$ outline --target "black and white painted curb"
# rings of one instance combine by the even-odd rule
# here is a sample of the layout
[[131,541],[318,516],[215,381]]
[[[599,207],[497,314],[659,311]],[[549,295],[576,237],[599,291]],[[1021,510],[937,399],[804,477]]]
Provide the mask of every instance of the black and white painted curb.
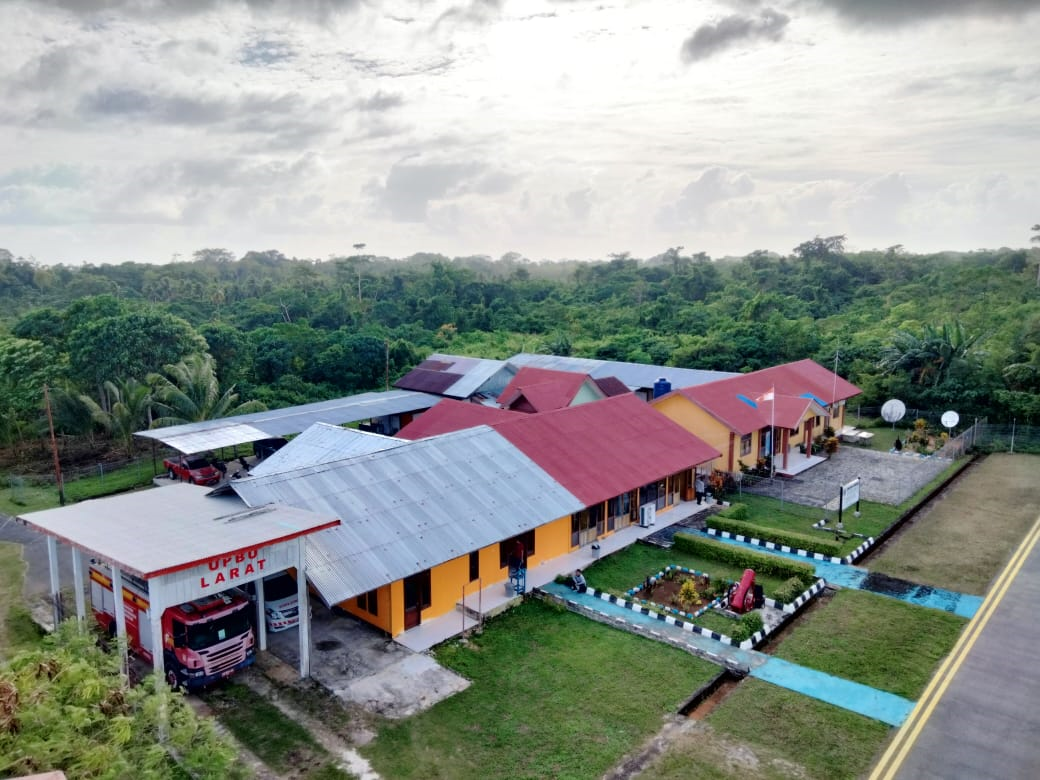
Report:
[[[586,591],[586,595],[614,604],[625,609],[652,617],[668,625],[715,640],[725,645],[736,647],[745,650],[753,649],[771,633],[771,629],[763,629],[742,642],[738,643],[729,637],[701,627],[671,615],[590,587]],[[820,579],[788,606],[767,598],[766,604],[781,611],[788,615],[792,615],[825,587],[825,581]],[[573,611],[582,611],[582,606],[574,601],[556,596],[537,587],[534,591],[539,597],[562,601]],[[612,617],[604,613],[599,613],[606,622],[624,621],[619,617]],[[663,640],[662,636],[650,630],[649,634]]]
[[716,529],[709,527],[705,532],[709,535],[725,539],[729,539],[775,551],[796,555],[810,559],[843,565],[851,565],[863,555],[874,543],[874,538],[870,537],[849,554],[843,557],[830,556],[755,538]]

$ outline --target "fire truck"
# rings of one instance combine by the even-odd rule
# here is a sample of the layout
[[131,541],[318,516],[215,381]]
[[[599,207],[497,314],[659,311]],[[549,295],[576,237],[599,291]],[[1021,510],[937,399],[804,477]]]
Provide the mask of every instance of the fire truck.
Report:
[[[230,676],[236,671],[252,664],[255,659],[255,638],[250,618],[251,603],[239,594],[225,593],[197,599],[167,608],[161,618],[166,681],[174,688],[182,686],[190,690],[198,689]],[[137,655],[149,662],[153,661],[148,589],[147,582],[135,576],[123,573],[123,596],[128,646]],[[90,569],[91,600],[94,614],[102,628],[112,636],[116,634],[116,623],[112,579],[105,571],[93,565]]]

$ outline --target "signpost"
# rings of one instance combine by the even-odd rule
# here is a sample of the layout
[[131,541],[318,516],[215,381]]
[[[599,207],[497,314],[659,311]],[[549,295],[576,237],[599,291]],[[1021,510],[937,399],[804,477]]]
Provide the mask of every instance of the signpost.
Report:
[[841,486],[840,491],[838,521],[838,527],[843,529],[843,511],[849,507],[855,505],[855,516],[859,518],[860,512],[860,492],[861,478],[857,478]]

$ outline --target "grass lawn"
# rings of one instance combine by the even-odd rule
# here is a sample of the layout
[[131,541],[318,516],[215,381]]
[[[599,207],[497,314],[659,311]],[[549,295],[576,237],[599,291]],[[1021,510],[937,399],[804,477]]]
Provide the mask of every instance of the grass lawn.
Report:
[[[135,464],[114,470],[95,473],[75,479],[66,479],[64,484],[66,500],[70,503],[152,485],[153,471],[151,460],[142,460]],[[52,485],[31,483],[17,478],[8,477],[3,482],[3,486],[0,490],[0,513],[16,516],[39,510],[57,507],[60,503],[57,489]]]
[[[640,584],[649,576],[663,570],[667,565],[679,565],[707,574],[712,578],[719,578],[738,582],[743,573],[743,569],[732,565],[683,553],[673,549],[666,549],[644,544],[633,544],[606,557],[587,567],[584,571],[590,587],[620,595]],[[764,586],[767,593],[783,584],[784,580],[774,576],[756,574],[756,581]]]
[[[684,774],[683,765],[686,757],[670,753],[663,757],[672,767],[663,766],[661,771],[651,770],[646,776],[665,780],[694,777],[743,778],[818,778],[822,780],[841,780],[863,776],[888,738],[891,728],[885,724],[752,678],[746,678],[706,720],[718,736],[740,743],[740,749],[733,752],[721,766],[727,772],[714,774],[692,770],[700,760],[696,750],[690,752]],[[749,767],[746,751],[750,747],[761,764]],[[734,754],[738,769],[734,772]]]
[[482,635],[474,637],[469,645],[451,641],[436,650],[437,661],[473,681],[468,689],[411,718],[385,726],[373,742],[361,749],[381,776],[397,780],[445,778],[483,780],[533,778],[598,778],[661,728],[665,714],[674,713],[689,696],[720,671],[718,667],[660,643],[625,633],[539,601],[529,601],[489,622]]
[[325,749],[317,743],[306,729],[286,716],[280,709],[244,684],[229,682],[204,694],[205,701],[221,724],[231,732],[236,739],[269,767],[283,773],[309,780],[347,778],[352,777],[338,768]]
[[[747,505],[749,509],[748,523],[759,526],[809,535],[819,534],[823,538],[833,538],[830,534],[820,531],[815,531],[810,527],[826,514],[834,524],[837,519],[836,513],[785,501],[782,505],[778,499],[745,493],[741,496],[732,498],[732,502],[739,502]],[[851,510],[843,512],[843,524],[847,532],[863,534],[868,537],[875,537],[887,528],[897,519],[902,510],[893,506],[866,501],[860,503],[861,516],[857,519]],[[853,538],[843,544],[843,555],[862,545],[863,539]]]
[[40,630],[32,620],[23,602],[22,591],[25,568],[25,564],[21,557],[21,546],[16,544],[0,542],[0,662],[8,660],[21,651],[29,649],[37,645],[41,636]]
[[993,454],[974,464],[947,493],[914,519],[913,524],[879,554],[868,559],[869,569],[915,582],[983,596],[1014,550],[1037,518],[1040,494],[1036,476],[1040,471],[1040,456],[1020,454]]
[[915,700],[920,696],[941,660],[951,651],[968,620],[952,614],[914,605],[863,591],[841,590],[794,627],[773,653],[776,657]]

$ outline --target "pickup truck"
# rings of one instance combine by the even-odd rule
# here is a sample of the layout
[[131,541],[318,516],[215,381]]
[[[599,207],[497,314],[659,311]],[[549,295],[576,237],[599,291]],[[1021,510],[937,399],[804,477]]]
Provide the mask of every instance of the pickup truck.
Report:
[[207,458],[197,455],[177,455],[163,461],[163,466],[171,480],[176,479],[198,485],[212,486],[218,484],[221,478],[221,473]]

